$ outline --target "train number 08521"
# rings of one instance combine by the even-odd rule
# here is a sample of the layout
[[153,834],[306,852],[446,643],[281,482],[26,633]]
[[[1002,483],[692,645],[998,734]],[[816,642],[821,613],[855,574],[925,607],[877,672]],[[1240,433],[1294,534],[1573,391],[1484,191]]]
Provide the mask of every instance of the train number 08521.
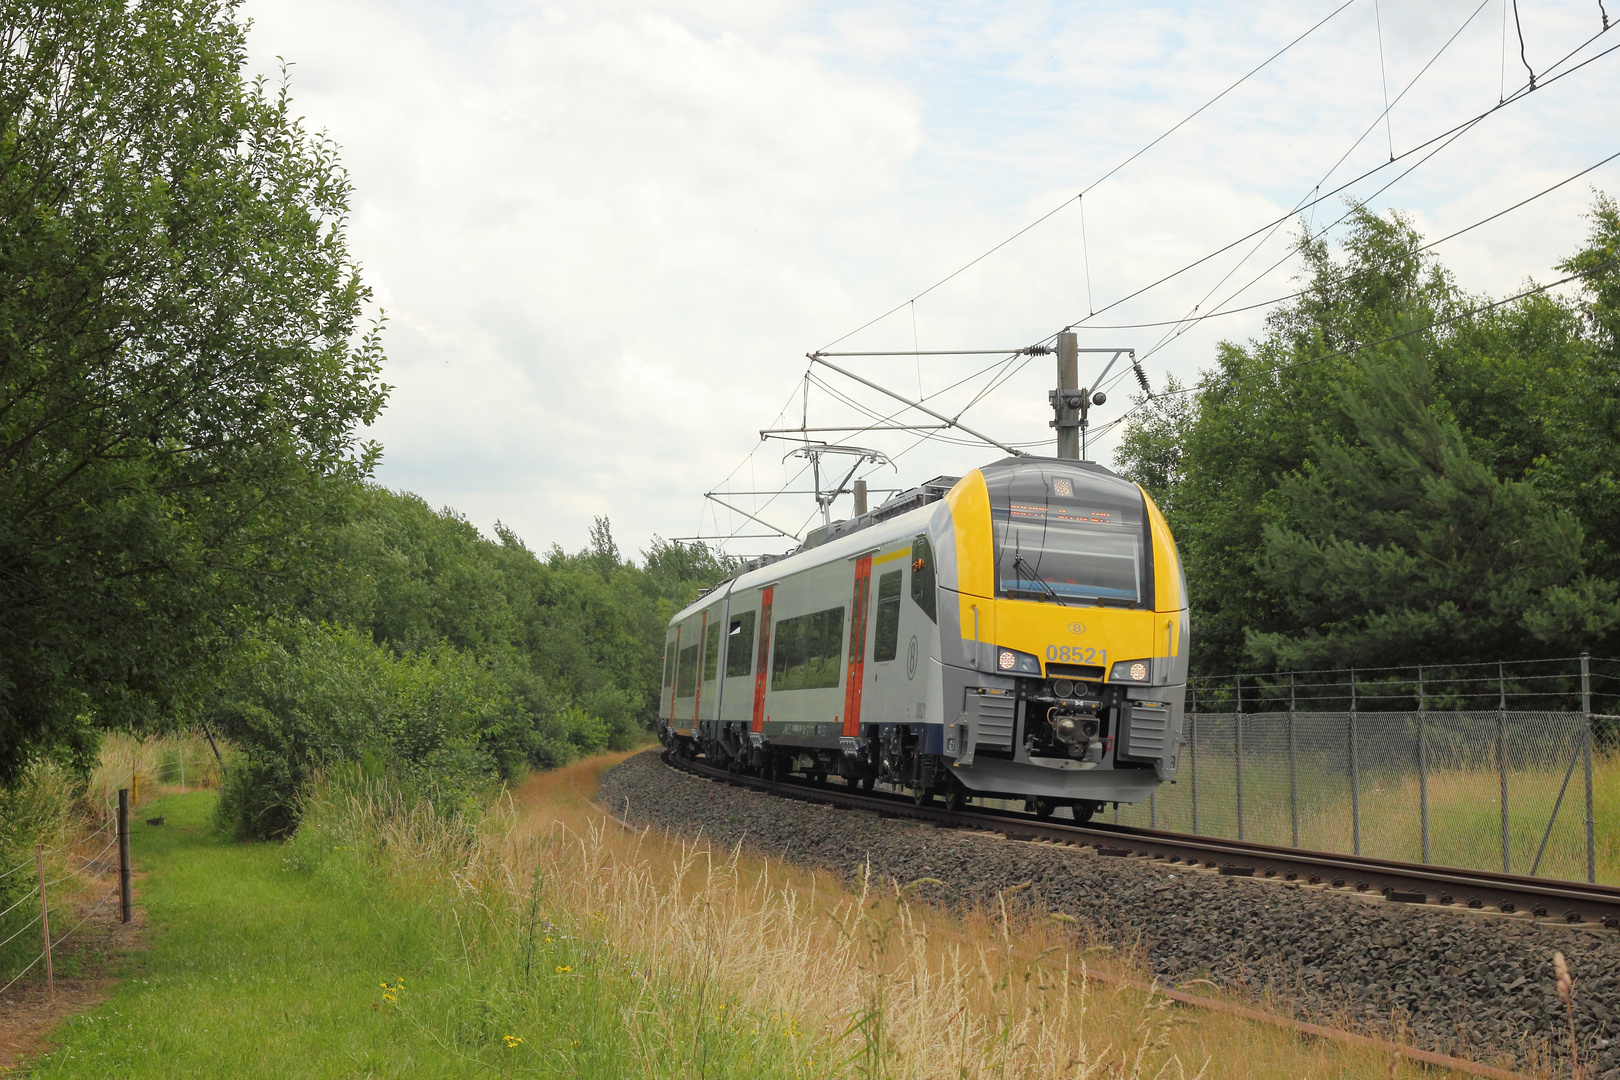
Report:
[[1064,645],[1049,645],[1046,649],[1046,658],[1047,662],[1097,664],[1106,666],[1106,650],[1089,647]]

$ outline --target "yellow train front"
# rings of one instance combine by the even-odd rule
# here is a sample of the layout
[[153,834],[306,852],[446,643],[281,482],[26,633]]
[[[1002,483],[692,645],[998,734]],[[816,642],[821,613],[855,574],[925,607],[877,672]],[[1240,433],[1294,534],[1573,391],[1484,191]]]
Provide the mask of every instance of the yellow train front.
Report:
[[902,493],[870,513],[823,528],[791,555],[763,562],[707,593],[672,619],[667,639],[659,734],[673,750],[765,775],[835,776],[868,789],[879,782],[910,790],[920,802],[941,795],[950,806],[978,796],[1021,799],[1042,817],[1065,805],[1082,821],[1105,803],[1144,800],[1161,783],[1174,781],[1181,737],[1188,654],[1187,594],[1180,561],[1164,518],[1143,489],[1092,463],[1021,455]]

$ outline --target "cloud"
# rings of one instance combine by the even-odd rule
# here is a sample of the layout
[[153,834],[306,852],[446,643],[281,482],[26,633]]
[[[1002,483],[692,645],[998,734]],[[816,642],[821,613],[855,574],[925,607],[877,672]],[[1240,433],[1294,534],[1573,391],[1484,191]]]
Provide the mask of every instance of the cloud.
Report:
[[[465,9],[426,0],[250,0],[252,64],[268,73],[286,56],[297,108],[339,142],[357,189],[350,239],[387,314],[392,403],[374,432],[387,451],[379,479],[464,511],[484,529],[502,519],[534,546],[582,547],[591,516],[610,515],[625,549],[729,522],[700,496],[732,472],[730,490],[764,489],[793,474],[785,446],[758,442],[804,374],[804,354],[900,302],[1061,203],[1333,9],[1317,4],[817,4],[729,2],[501,4]],[[1359,3],[1105,184],[1074,205],[991,258],[844,344],[869,349],[1002,347],[1033,342],[1293,208],[1354,143],[1329,187],[1490,105],[1517,81],[1493,0],[1393,110],[1388,125],[1356,143],[1384,107],[1384,77],[1397,95],[1478,4],[1448,1],[1382,8],[1383,71],[1371,4]],[[1484,123],[1374,203],[1408,207],[1432,233],[1455,229],[1613,151],[1604,108],[1617,79],[1603,61]],[[1444,249],[1468,287],[1501,291],[1547,268],[1579,240],[1588,187],[1577,186]],[[1289,291],[1289,224],[1097,318],[1104,326],[1171,319],[1255,281],[1237,303]],[[1050,359],[1029,362],[967,419],[1006,440],[1044,440]],[[862,437],[900,456],[886,483],[907,483],[981,462],[995,452],[876,432]],[[931,394],[993,358],[853,360],[868,377]],[[1208,364],[1215,339],[1256,332],[1260,313],[1200,324],[1149,362],[1155,380]],[[1537,4],[1526,48],[1541,65],[1597,29],[1582,4]],[[811,423],[854,423],[865,414],[812,385]],[[1162,330],[1086,330],[1084,344],[1149,348]],[[814,506],[802,496],[773,503],[765,515],[794,530]],[[893,403],[834,377],[833,386],[884,415]],[[973,383],[940,399],[949,413],[978,391]],[[1343,210],[1337,201],[1314,209],[1317,225]]]

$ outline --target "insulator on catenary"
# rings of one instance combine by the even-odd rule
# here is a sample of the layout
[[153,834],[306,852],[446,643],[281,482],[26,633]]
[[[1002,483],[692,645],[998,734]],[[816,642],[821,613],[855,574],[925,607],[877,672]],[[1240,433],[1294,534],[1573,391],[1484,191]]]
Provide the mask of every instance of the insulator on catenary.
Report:
[[1133,359],[1132,364],[1136,377],[1144,393],[1150,398],[1153,397],[1147,377],[1139,362]]

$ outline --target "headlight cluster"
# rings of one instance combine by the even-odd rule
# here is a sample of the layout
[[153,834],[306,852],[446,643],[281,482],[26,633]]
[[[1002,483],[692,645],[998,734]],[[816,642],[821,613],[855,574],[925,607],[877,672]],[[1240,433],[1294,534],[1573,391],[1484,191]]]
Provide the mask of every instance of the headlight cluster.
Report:
[[996,652],[996,666],[999,671],[1014,674],[1027,674],[1040,676],[1042,671],[1039,659],[1034,655],[1006,648],[998,648]]
[[1109,682],[1116,682],[1146,684],[1150,682],[1152,671],[1152,664],[1149,659],[1119,661],[1113,664],[1109,677]]

